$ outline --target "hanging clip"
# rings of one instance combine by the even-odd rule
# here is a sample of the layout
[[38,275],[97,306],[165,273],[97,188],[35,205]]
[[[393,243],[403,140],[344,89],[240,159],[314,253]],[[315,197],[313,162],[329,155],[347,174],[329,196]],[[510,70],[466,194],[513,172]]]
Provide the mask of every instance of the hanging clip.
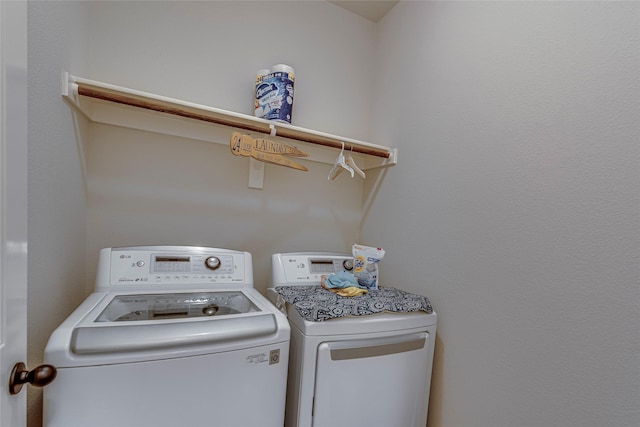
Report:
[[354,176],[354,171],[352,167],[346,163],[344,155],[344,142],[341,141],[342,147],[340,152],[330,172],[329,171],[328,179],[333,180],[343,171],[341,170],[346,170],[350,172],[352,179]]

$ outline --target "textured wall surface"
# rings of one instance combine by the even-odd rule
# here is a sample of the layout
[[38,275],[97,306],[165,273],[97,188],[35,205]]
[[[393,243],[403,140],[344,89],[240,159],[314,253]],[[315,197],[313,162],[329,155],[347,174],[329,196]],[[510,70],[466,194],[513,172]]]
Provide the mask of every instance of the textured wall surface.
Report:
[[[363,140],[368,133],[373,80],[374,24],[327,2],[103,2],[92,5],[92,41],[91,78],[241,113],[252,114],[255,71],[281,62],[295,67],[296,75],[292,124]],[[264,291],[269,281],[271,253],[286,251],[323,250],[348,250],[359,235],[363,181],[343,174],[334,181],[326,180],[332,165],[307,162],[309,173],[266,164],[264,190],[248,189],[249,161],[230,154],[227,140],[220,145],[93,124],[88,153],[88,277],[94,276],[98,251],[101,247],[148,244],[189,244],[246,250],[253,254],[255,286]]]
[[[258,289],[268,282],[270,253],[278,251],[348,249],[355,239],[388,250],[381,268],[383,282],[430,296],[439,316],[429,427],[635,427],[640,423],[639,264],[640,169],[639,138],[640,3],[630,2],[401,2],[376,25],[326,2],[29,2],[29,365],[38,364],[49,333],[91,289],[98,248],[126,244],[207,244],[252,251]],[[251,113],[251,87],[256,70],[275,63],[288,63],[297,69],[293,124],[400,148],[399,165],[362,181],[344,178],[327,182],[328,165],[314,165],[307,174],[267,165],[264,191],[247,189],[248,165],[220,145],[77,121],[60,97],[60,71],[243,113]],[[39,392],[30,392],[30,427],[40,425]],[[286,18],[287,24],[264,31],[264,18]],[[86,196],[80,158],[86,158]]]
[[397,142],[400,149],[399,167],[389,172],[372,206],[366,211],[362,234],[369,245],[385,245],[387,252],[381,270],[384,280],[429,295],[439,316],[429,427],[565,427],[636,426],[640,424],[640,293],[638,282],[640,275],[640,123],[640,2],[400,2],[378,25],[377,95],[371,134]]
[[[89,44],[88,6],[80,2],[29,2],[28,9],[28,247],[28,367],[34,367],[42,363],[44,348],[50,334],[86,296],[85,256],[86,248],[86,197],[81,157],[84,150],[82,146],[88,132],[86,121],[73,115],[60,96],[62,70],[74,69],[78,74],[87,71]],[[28,387],[28,425],[41,426],[42,389]]]

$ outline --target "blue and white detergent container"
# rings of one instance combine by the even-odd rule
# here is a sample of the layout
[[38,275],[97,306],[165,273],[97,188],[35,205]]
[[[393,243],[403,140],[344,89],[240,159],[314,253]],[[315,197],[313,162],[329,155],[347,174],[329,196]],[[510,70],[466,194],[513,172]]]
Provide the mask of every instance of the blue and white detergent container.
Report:
[[284,64],[277,64],[268,69],[259,70],[256,78],[254,108],[254,116],[269,120],[291,123],[291,119],[293,107],[294,87],[295,73],[293,68]]

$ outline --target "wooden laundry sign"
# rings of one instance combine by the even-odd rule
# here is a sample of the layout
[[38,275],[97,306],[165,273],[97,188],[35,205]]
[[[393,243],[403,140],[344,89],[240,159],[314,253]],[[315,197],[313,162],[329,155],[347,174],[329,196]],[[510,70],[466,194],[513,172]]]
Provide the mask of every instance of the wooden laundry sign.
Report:
[[231,135],[230,142],[231,153],[237,156],[251,157],[257,160],[288,167],[304,171],[309,171],[306,167],[295,162],[283,156],[306,157],[306,153],[294,147],[291,147],[285,144],[267,139],[255,139],[248,135],[235,132]]
[[307,153],[303,152],[297,148],[288,146],[284,144],[267,139],[253,139],[253,149],[259,151],[274,154],[286,155],[298,157],[306,157]]

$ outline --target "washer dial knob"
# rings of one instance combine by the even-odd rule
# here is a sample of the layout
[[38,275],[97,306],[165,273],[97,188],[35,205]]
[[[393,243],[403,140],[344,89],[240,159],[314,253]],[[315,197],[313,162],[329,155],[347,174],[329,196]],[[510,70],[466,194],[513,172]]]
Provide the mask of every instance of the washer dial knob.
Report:
[[343,261],[343,266],[345,270],[350,271],[353,269],[353,261],[349,259]]
[[220,259],[214,256],[211,256],[205,259],[205,266],[209,269],[214,270],[218,269],[220,267],[221,263]]

